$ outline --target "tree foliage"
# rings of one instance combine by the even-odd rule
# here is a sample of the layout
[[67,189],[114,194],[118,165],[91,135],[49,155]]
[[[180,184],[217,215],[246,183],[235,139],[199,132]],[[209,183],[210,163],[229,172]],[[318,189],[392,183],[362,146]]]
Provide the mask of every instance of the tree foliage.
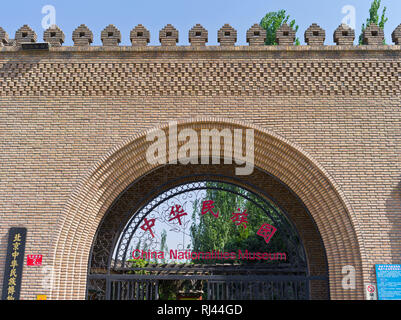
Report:
[[[266,30],[266,38],[265,45],[277,45],[276,38],[276,31],[285,23],[286,23],[297,32],[299,27],[294,20],[289,21],[290,17],[285,10],[281,10],[274,12],[268,12],[262,19],[260,23],[261,27]],[[301,44],[299,38],[296,38],[295,44],[297,45]]]
[[[287,248],[287,244],[278,231],[267,245],[263,237],[257,235],[257,232],[264,223],[275,224],[270,217],[274,218],[276,221],[280,219],[275,211],[267,208],[261,209],[256,202],[247,200],[244,196],[251,198],[256,198],[256,195],[236,186],[230,186],[230,192],[221,190],[207,189],[206,195],[203,200],[213,200],[215,206],[214,211],[219,211],[219,217],[217,218],[210,214],[201,215],[200,211],[202,204],[197,202],[194,203],[193,221],[198,221],[191,226],[192,251],[208,252],[212,251],[229,252],[237,252],[239,250],[253,252],[286,252]],[[234,211],[238,211],[238,208],[242,213],[246,209],[247,217],[247,228],[245,229],[242,224],[236,225],[232,219]],[[234,260],[199,260],[195,263],[226,263],[230,262],[243,263],[245,261]],[[220,183],[208,182],[208,187],[216,187]],[[264,210],[269,210],[269,217]]]
[[384,26],[388,19],[385,15],[387,9],[388,8],[384,7],[382,13],[379,18],[379,11],[381,4],[381,0],[374,0],[371,5],[370,9],[369,10],[369,18],[367,18],[366,23],[362,24],[362,28],[361,33],[359,37],[359,44],[363,44],[363,34],[366,28],[372,23],[376,24],[377,25],[382,29],[384,29]]

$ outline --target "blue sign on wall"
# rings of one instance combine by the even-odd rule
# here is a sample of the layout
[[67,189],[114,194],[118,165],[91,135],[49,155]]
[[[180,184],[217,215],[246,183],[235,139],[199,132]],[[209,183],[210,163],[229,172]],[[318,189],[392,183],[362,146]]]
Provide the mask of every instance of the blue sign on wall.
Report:
[[401,300],[401,265],[395,265],[375,264],[376,270],[376,274],[378,293],[378,300]]

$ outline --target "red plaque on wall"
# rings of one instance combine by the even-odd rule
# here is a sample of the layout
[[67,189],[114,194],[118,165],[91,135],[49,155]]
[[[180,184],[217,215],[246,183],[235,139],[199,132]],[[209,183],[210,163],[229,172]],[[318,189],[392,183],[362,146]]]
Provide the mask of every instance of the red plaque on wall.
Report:
[[30,266],[41,266],[42,264],[42,255],[27,255],[27,265]]

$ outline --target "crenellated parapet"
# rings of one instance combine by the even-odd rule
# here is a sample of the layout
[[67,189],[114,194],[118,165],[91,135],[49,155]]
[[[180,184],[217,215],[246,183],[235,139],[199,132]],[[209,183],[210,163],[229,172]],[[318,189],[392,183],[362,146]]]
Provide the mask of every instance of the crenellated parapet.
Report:
[[189,37],[189,43],[193,46],[205,46],[208,41],[208,32],[202,25],[198,24],[196,24],[189,32],[188,39]]
[[159,40],[162,46],[176,46],[179,40],[179,33],[177,29],[173,26],[171,24],[167,24],[159,33]]
[[304,37],[305,41],[308,45],[315,46],[320,46],[324,45],[325,37],[325,30],[315,23],[313,23],[305,32]]
[[44,41],[50,43],[52,47],[60,47],[64,43],[65,37],[64,33],[63,32],[58,26],[54,25],[50,27],[44,32],[44,33],[43,37]]
[[363,33],[363,44],[368,45],[382,45],[384,42],[384,31],[378,26],[373,23],[366,27],[366,28]]
[[351,47],[354,43],[355,36],[355,32],[352,28],[345,24],[341,24],[335,31],[333,37],[333,41],[338,45],[351,45]]
[[121,33],[114,25],[110,24],[101,32],[101,40],[104,46],[118,46],[121,41]]
[[36,34],[28,25],[25,25],[16,31],[15,36],[15,40],[17,44],[26,43],[35,43],[37,39],[37,35]]
[[255,24],[247,31],[246,38],[247,44],[248,42],[250,46],[261,46],[265,44],[266,38],[266,32],[259,24]]
[[[37,35],[28,25],[24,25],[15,32],[15,39],[10,39],[6,31],[0,27],[0,47],[6,47],[15,46],[20,49],[22,43],[33,43],[37,42]],[[304,31],[304,39],[307,46],[316,47],[324,46],[326,38],[326,31],[314,22]],[[362,46],[380,46],[384,45],[384,32],[380,27],[372,23],[364,31],[362,37]],[[341,24],[333,33],[333,40],[336,45],[343,46],[355,46],[355,31],[349,26],[345,24]],[[104,47],[115,47],[119,46],[123,38],[119,29],[115,26],[110,24],[101,31],[100,38]],[[205,47],[208,41],[208,31],[201,24],[196,24],[188,31],[188,40],[191,47]],[[217,41],[221,47],[234,47],[237,42],[237,30],[228,24],[224,24],[217,32]],[[93,43],[94,39],[93,32],[84,24],[82,24],[73,31],[72,36],[74,46],[83,47],[88,47]],[[132,47],[143,47],[148,46],[150,39],[150,32],[143,25],[139,24],[131,30],[129,37]],[[168,24],[159,31],[159,41],[162,47],[172,47],[177,46],[179,39],[179,32],[172,24]],[[246,31],[246,42],[252,47],[256,46],[260,47],[265,45],[266,35],[266,31],[258,24],[254,24]],[[44,31],[43,36],[44,42],[49,43],[51,47],[61,47],[65,41],[65,34],[58,26],[54,25]],[[279,46],[293,46],[296,38],[296,31],[285,23],[276,31],[276,41]],[[401,23],[392,33],[392,40],[395,45],[401,45]]]
[[286,46],[290,45],[294,45],[294,43],[296,38],[296,34],[295,30],[291,28],[288,24],[285,23],[277,30],[276,35],[276,42],[280,45],[286,45]]
[[82,24],[74,30],[72,35],[72,39],[74,43],[74,46],[90,46],[93,41],[93,33],[86,25]]
[[150,41],[150,33],[142,24],[138,24],[136,27],[131,30],[130,35],[130,39],[132,46],[147,46]]
[[7,33],[8,32],[5,32],[3,28],[0,27],[0,47],[2,47],[6,45],[8,45],[9,41],[9,37]]
[[218,36],[217,40],[220,44],[222,46],[234,46],[237,41],[237,31],[232,27],[228,24],[225,24],[218,32]]
[[401,45],[401,24],[393,31],[392,36],[392,41],[397,45]]

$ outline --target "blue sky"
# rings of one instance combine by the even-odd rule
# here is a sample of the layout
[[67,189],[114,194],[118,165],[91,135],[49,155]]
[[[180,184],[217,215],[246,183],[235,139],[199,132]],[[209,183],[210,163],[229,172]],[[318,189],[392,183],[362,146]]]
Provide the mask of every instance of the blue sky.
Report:
[[[78,25],[85,23],[94,33],[94,45],[101,45],[100,36],[101,30],[110,23],[116,25],[122,32],[122,45],[130,45],[129,32],[136,25],[141,23],[151,31],[151,45],[159,45],[158,36],[158,31],[168,23],[173,24],[179,31],[180,40],[178,45],[188,45],[188,30],[197,23],[202,24],[209,32],[209,45],[217,45],[217,30],[225,23],[231,24],[238,32],[238,45],[246,45],[245,36],[247,29],[255,23],[259,23],[261,19],[267,12],[285,8],[299,26],[298,36],[303,44],[303,34],[311,23],[316,22],[326,30],[326,44],[333,44],[333,32],[343,19],[344,15],[341,11],[344,5],[353,5],[356,10],[356,35],[359,35],[361,26],[368,16],[369,8],[372,0],[282,0],[278,1],[258,0],[167,0],[163,1],[125,0],[99,0],[95,1],[83,0],[17,0],[11,1],[3,0],[0,25],[13,39],[16,30],[24,24],[30,25],[38,35],[38,41],[42,41],[43,32],[42,23],[43,16],[42,9],[44,5],[53,5],[56,10],[56,23],[64,32],[66,36],[65,45],[72,45],[72,32]],[[391,33],[401,22],[401,0],[382,0],[382,6],[387,6],[387,15],[389,19],[385,28],[386,42],[391,45]]]

